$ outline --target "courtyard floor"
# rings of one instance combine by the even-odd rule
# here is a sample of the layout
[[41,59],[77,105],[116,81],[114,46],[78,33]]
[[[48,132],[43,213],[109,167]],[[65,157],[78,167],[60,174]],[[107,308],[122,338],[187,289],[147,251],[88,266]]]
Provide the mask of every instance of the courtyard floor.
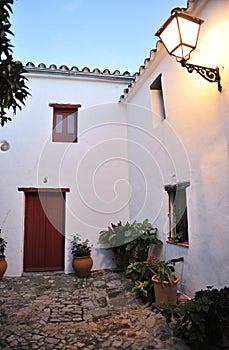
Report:
[[0,282],[0,349],[26,350],[37,349],[43,350],[74,349],[92,350],[97,349],[133,349],[186,350],[190,349],[180,340],[173,337],[170,329],[161,314],[156,311],[152,311],[149,305],[142,304],[131,291],[132,283],[122,272],[108,271],[91,272],[90,277],[81,279],[72,274],[68,275],[61,273],[34,273],[15,278],[5,277]]

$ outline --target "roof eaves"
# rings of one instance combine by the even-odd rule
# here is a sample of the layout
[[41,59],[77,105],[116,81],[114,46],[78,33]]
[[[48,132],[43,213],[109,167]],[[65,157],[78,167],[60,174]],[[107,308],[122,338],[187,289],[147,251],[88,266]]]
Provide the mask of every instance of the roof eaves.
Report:
[[156,56],[163,48],[162,42],[159,39],[156,44],[156,49],[152,49],[150,52],[149,57],[144,60],[144,65],[142,65],[139,67],[139,71],[134,74],[134,80],[129,84],[128,88],[124,89],[124,94],[120,96],[120,98],[119,102],[124,102],[130,93],[135,87],[138,83],[141,78],[149,68],[152,62],[155,60]]
[[[130,93],[131,93],[136,85],[138,85],[138,82],[140,79],[145,73],[150,66],[152,62],[154,62],[157,56],[164,46],[160,40],[159,39],[156,43],[156,49],[152,49],[150,52],[150,57],[145,59],[144,61],[144,65],[141,65],[138,72],[134,74],[134,80],[129,84],[128,88],[124,89],[123,93],[120,97],[119,103],[120,102],[125,102]],[[202,0],[187,0],[187,7],[182,9],[188,12],[192,12],[198,4],[198,2],[200,6]],[[204,3],[208,1],[206,0],[202,1],[204,2]]]
[[78,67],[74,66],[69,69],[66,65],[62,65],[58,68],[55,64],[51,64],[48,68],[44,63],[40,63],[37,67],[33,62],[28,62],[24,67],[27,73],[43,74],[56,75],[80,77],[94,78],[98,79],[115,80],[120,80],[128,83],[135,78],[127,71],[121,74],[119,70],[115,70],[112,74],[109,69],[105,69],[104,71],[100,71],[97,67],[91,71],[88,67],[84,67],[81,71]]

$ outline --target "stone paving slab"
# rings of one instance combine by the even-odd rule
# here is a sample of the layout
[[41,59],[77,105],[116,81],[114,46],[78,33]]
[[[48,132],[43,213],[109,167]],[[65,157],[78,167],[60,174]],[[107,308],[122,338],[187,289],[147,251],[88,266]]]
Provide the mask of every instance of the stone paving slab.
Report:
[[48,350],[69,349],[73,350],[130,349],[188,350],[189,348],[180,340],[173,337],[170,329],[161,314],[153,311],[139,300],[131,293],[132,283],[122,272],[110,271],[92,272],[89,278],[79,278],[72,274],[68,275],[61,273],[35,273],[16,278],[4,277],[0,284],[0,350],[29,350],[33,349]]

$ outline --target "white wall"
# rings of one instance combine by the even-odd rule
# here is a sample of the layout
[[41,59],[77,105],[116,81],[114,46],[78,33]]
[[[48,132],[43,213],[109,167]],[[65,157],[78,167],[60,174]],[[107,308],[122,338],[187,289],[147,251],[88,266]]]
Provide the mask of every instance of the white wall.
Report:
[[[29,84],[32,97],[28,98],[26,106],[14,119],[1,129],[1,140],[7,140],[10,145],[9,151],[0,153],[2,175],[0,179],[0,192],[1,208],[0,221],[3,235],[8,241],[6,254],[8,263],[7,275],[21,276],[23,269],[24,217],[24,192],[18,192],[18,187],[42,187],[53,188],[70,187],[70,192],[66,194],[66,240],[65,271],[71,272],[71,256],[69,248],[69,240],[74,232],[81,234],[83,239],[88,238],[93,245],[93,254],[94,262],[93,269],[108,268],[113,266],[113,262],[107,251],[96,249],[100,230],[119,220],[125,220],[129,219],[128,202],[128,175],[127,158],[126,123],[124,107],[118,104],[118,99],[125,85],[121,82],[87,79],[71,78],[29,74]],[[63,103],[83,104],[79,111],[79,140],[77,144],[63,143],[55,143],[51,142],[52,118],[52,108],[48,106],[50,102]]]
[[[10,151],[1,154],[1,167],[0,190],[2,231],[8,242],[7,251],[8,275],[20,275],[23,267],[24,203],[23,194],[17,191],[17,187],[70,187],[71,191],[67,196],[66,231],[68,238],[76,231],[89,238],[96,247],[99,230],[118,220],[134,219],[141,220],[147,217],[159,230],[160,237],[165,241],[167,237],[167,215],[168,211],[164,186],[183,181],[190,181],[190,186],[187,190],[189,234],[189,249],[164,243],[162,255],[167,258],[184,256],[185,262],[179,265],[177,270],[181,275],[181,289],[191,296],[195,291],[208,285],[222,287],[229,283],[228,254],[229,239],[228,232],[229,223],[228,208],[229,191],[228,180],[229,123],[228,119],[229,99],[229,48],[226,44],[226,36],[229,31],[229,2],[223,0],[206,2],[200,13],[194,7],[195,15],[205,20],[201,29],[197,49],[192,53],[190,62],[208,66],[224,65],[222,76],[223,93],[219,94],[216,83],[209,83],[196,73],[190,74],[162,50],[158,53],[123,104],[116,104],[123,90],[122,83],[84,80],[30,75],[32,97],[28,99],[26,106],[13,122],[6,125],[1,131],[1,140],[6,139],[10,144]],[[51,102],[62,103],[82,103],[79,113],[79,144],[55,144],[50,142],[52,118],[52,109],[47,105]],[[166,119],[160,123],[151,106],[150,86],[161,72],[162,80]],[[93,249],[94,269],[112,266],[112,260],[103,256],[103,252]],[[66,272],[71,271],[68,239],[66,249]],[[48,180],[47,184],[43,182],[45,176]]]
[[[147,216],[154,221],[159,230],[160,237],[164,240],[163,256],[167,258],[184,256],[186,262],[176,267],[181,276],[181,283],[180,288],[188,294],[193,295],[195,291],[210,285],[220,288],[229,284],[228,252],[229,240],[228,230],[229,224],[228,206],[229,200],[229,177],[228,164],[229,144],[228,140],[229,130],[228,112],[229,100],[229,48],[226,44],[225,34],[229,32],[229,3],[223,0],[217,1],[208,1],[205,8],[199,13],[194,14],[205,20],[201,29],[197,49],[191,55],[190,63],[194,63],[207,66],[224,65],[222,76],[223,93],[218,92],[216,83],[209,83],[196,73],[189,74],[186,69],[180,66],[175,59],[162,52],[158,53],[162,60],[156,59],[140,78],[139,91],[137,84],[126,100],[129,106],[134,105],[139,110],[133,118],[133,113],[128,115],[128,124],[133,122],[141,128],[141,133],[133,132],[131,125],[129,129],[129,137],[134,139],[139,148],[145,145],[145,153],[148,157],[147,166],[147,172],[139,163],[139,169],[143,169],[146,187],[149,194],[147,204],[140,213],[141,217]],[[189,180],[191,186],[187,189],[188,207],[189,239],[189,249],[165,243],[167,235],[166,230],[167,214],[168,210],[163,185]],[[153,129],[154,110],[150,103],[150,85],[161,72],[165,107],[166,119]],[[130,215],[136,215],[137,202],[142,200],[142,191],[131,204]],[[138,183],[138,174],[130,169],[131,183]],[[130,140],[130,148],[129,152],[132,156],[136,145],[132,145]],[[155,211],[155,206],[161,209],[157,217]],[[159,135],[160,142],[155,142],[155,137]],[[158,183],[161,189],[158,193]]]

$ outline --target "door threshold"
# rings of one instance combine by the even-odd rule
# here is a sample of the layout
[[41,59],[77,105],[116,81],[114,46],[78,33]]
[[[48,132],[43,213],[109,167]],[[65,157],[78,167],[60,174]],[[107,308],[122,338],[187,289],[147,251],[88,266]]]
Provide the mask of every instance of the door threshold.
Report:
[[22,276],[26,277],[33,276],[50,276],[62,274],[65,274],[65,271],[63,270],[61,271],[40,271],[24,272],[23,271]]

